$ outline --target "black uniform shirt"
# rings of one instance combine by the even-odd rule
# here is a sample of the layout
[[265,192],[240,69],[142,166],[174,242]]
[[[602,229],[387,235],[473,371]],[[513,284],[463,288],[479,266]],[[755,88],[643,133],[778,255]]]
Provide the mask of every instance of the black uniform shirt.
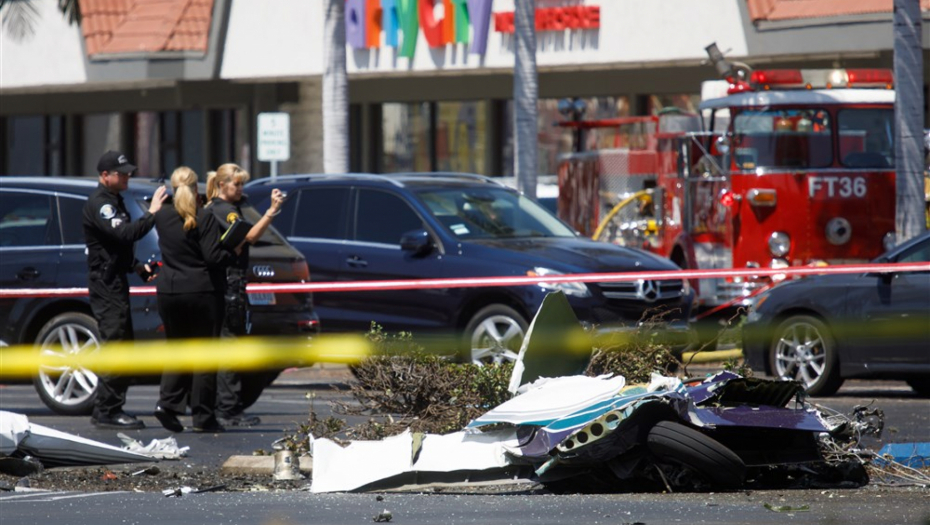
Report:
[[146,211],[140,220],[132,222],[121,195],[110,191],[101,184],[89,197],[83,209],[83,228],[88,254],[88,266],[91,272],[99,272],[108,281],[117,275],[131,272],[135,265],[133,250],[134,242],[146,235],[155,224],[154,217]]
[[[218,197],[213,198],[206,209],[212,212],[220,226],[224,231],[236,220],[245,220],[242,210],[242,205],[247,205],[245,195],[238,203],[232,203],[224,200]],[[244,270],[248,268],[249,252],[250,243],[244,242],[241,252],[231,265]]]
[[221,246],[219,238],[222,232],[212,214],[202,209],[198,210],[196,227],[186,232],[183,228],[183,219],[172,204],[166,204],[155,215],[155,220],[163,266],[156,283],[156,288],[159,293],[191,293],[221,291],[224,283],[216,281],[216,269],[230,264],[235,254],[226,250]]

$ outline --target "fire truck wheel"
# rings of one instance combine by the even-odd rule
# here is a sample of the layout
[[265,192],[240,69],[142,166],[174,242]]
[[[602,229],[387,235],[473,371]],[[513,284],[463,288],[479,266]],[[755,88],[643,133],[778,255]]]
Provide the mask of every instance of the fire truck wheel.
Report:
[[519,353],[528,325],[521,315],[513,309],[502,304],[491,304],[478,311],[471,319],[465,329],[465,352],[462,357],[464,362],[470,362],[480,365],[515,361]]
[[800,381],[811,396],[829,396],[836,392],[844,381],[839,372],[839,362],[836,346],[829,329],[820,319],[807,315],[795,315],[782,322],[775,331],[769,354],[770,369],[775,376],[784,379]]

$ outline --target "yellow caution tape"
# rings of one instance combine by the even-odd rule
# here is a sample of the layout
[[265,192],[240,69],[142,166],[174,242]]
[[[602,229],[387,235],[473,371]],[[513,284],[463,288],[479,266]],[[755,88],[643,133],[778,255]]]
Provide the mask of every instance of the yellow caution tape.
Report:
[[144,374],[159,374],[164,371],[183,372],[221,370],[256,370],[282,368],[313,363],[357,363],[371,353],[371,344],[363,336],[342,334],[292,338],[276,337],[246,337],[234,339],[159,340],[109,343],[100,348],[77,353],[66,354],[58,347],[15,346],[3,348],[0,352],[0,376],[6,378],[34,376],[40,369],[46,373],[68,373],[68,369],[85,368],[95,372],[127,375]]

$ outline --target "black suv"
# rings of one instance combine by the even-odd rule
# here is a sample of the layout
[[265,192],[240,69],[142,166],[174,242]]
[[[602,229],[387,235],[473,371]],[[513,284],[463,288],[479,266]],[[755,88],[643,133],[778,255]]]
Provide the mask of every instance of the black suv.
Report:
[[[97,179],[64,177],[0,177],[0,286],[6,289],[23,288],[87,288],[87,263],[81,217],[84,204],[97,185]],[[97,326],[91,315],[87,297],[34,297],[30,298],[0,299],[0,346],[36,343],[43,352],[95,351],[99,347]],[[319,330],[319,321],[313,310],[311,294],[302,293],[275,293],[271,294],[250,294],[252,333],[263,335],[287,335],[312,334]],[[82,369],[43,370],[33,380],[42,401],[55,411],[64,414],[88,414],[92,408],[98,378],[90,371]],[[250,252],[250,269],[248,277],[251,282],[297,282],[310,280],[304,257],[285,241],[277,231],[270,227]],[[137,339],[156,339],[164,336],[153,295],[131,297],[134,330]],[[160,181],[130,179],[129,189],[122,193],[132,219],[139,219],[148,207],[150,198]],[[135,245],[136,258],[143,261],[160,259],[156,233],[154,229]],[[261,217],[253,207],[243,209],[246,220],[254,223]],[[152,285],[131,274],[130,286]]]
[[318,292],[314,303],[325,331],[365,331],[373,320],[389,331],[409,331],[418,336],[436,332],[464,334],[461,357],[477,362],[514,359],[530,320],[546,294],[557,289],[565,293],[580,320],[600,328],[630,326],[663,310],[669,323],[685,334],[693,297],[686,280],[672,279],[662,281],[547,283],[545,277],[574,273],[678,270],[672,262],[643,251],[597,242],[581,236],[534,201],[486,176],[448,173],[412,173],[387,176],[366,174],[326,175],[297,175],[252,181],[245,188],[258,207],[266,206],[275,187],[288,193],[288,202],[275,223],[291,244],[305,255],[314,281],[342,281],[503,276],[539,276],[539,285],[386,291]]

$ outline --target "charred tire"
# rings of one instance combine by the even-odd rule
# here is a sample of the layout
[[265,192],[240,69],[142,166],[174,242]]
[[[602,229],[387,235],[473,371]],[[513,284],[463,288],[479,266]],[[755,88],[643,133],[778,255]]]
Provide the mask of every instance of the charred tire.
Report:
[[[84,368],[42,366],[32,382],[42,401],[56,413],[64,415],[89,415],[93,408],[97,389],[98,377],[91,371]],[[84,353],[96,352],[100,347],[100,338],[95,320],[87,314],[72,312],[56,316],[44,325],[39,332],[36,341],[36,347],[41,355],[66,357]]]
[[502,304],[491,304],[481,309],[474,315],[466,326],[464,334],[464,349],[462,355],[462,361],[480,365],[489,364],[496,364],[515,361],[517,357],[528,327],[527,321],[514,309]]
[[795,315],[782,322],[775,331],[768,354],[769,364],[772,375],[782,379],[800,381],[810,396],[828,396],[834,394],[844,382],[839,373],[839,361],[835,342],[829,329],[820,319],[807,315]]
[[733,452],[725,446],[705,434],[684,425],[669,421],[663,421],[656,424],[647,434],[647,448],[658,458],[683,464],[718,486],[731,489],[740,487],[745,479],[746,467],[743,461]]

